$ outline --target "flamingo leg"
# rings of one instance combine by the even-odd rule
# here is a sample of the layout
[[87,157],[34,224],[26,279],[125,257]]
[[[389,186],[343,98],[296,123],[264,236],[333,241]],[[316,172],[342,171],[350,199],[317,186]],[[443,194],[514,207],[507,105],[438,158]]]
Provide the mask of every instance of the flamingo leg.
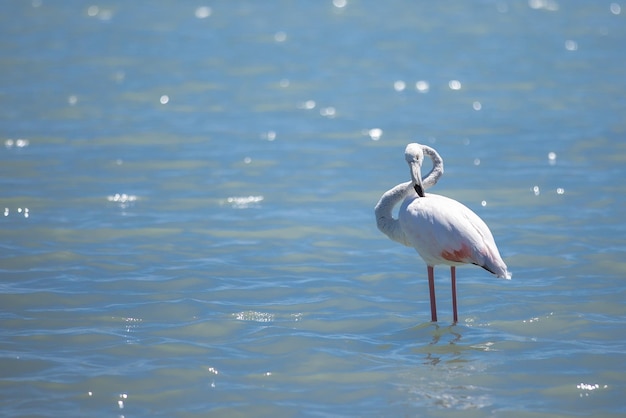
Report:
[[427,266],[429,286],[430,295],[431,311],[431,318],[432,322],[437,322],[437,318],[436,301],[435,295],[434,274],[434,266]]
[[456,291],[456,271],[455,266],[451,266],[450,268],[451,272],[451,276],[452,296],[453,316],[453,320],[455,324],[458,322],[457,306]]

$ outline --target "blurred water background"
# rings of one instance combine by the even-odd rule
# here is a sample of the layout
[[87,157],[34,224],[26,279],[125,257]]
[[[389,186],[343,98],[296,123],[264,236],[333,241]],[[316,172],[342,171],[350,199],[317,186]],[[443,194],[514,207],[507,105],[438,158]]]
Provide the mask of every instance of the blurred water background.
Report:
[[[3,416],[241,417],[245,416],[622,417],[626,412],[626,266],[625,187],[626,165],[626,3],[578,0],[409,1],[337,0],[301,1],[9,1],[0,3],[0,410]],[[433,191],[462,201],[488,222],[514,280],[498,280],[476,266],[458,269],[460,322],[452,326],[448,269],[436,268],[440,323],[430,324],[425,264],[412,249],[398,245],[377,231],[372,210],[381,193],[410,177],[402,155],[406,143],[417,141],[436,147],[446,162],[446,173]]]

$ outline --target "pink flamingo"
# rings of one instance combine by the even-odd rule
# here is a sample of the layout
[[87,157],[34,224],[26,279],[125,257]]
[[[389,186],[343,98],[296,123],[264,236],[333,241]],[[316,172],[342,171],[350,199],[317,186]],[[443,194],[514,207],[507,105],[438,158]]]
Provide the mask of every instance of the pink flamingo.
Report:
[[[434,185],[443,173],[443,160],[433,148],[415,143],[407,144],[405,158],[410,168],[412,180],[398,185],[383,194],[375,208],[375,212],[378,228],[391,239],[407,246],[415,248],[427,265],[431,308],[431,320],[437,322],[437,314],[434,281],[434,266],[442,264],[449,265],[451,272],[453,314],[454,323],[458,322],[456,295],[456,266],[472,263],[479,266],[501,278],[510,279],[511,275],[501,257],[492,234],[485,222],[476,214],[458,201],[436,194],[425,193],[424,190]],[[425,154],[432,159],[433,168],[423,180],[421,170]],[[392,209],[403,200],[397,219],[393,218]]]

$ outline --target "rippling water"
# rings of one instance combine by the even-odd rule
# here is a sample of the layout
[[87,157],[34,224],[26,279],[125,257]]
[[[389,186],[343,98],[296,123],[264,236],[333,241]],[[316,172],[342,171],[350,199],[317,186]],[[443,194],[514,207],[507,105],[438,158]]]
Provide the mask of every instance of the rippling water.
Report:
[[[0,411],[6,416],[427,416],[624,416],[626,321],[625,203],[626,13],[619,2],[554,1],[410,2],[341,1],[131,2],[33,1],[7,2],[0,6],[0,98],[3,145],[0,149]],[[446,173],[433,192],[456,198],[472,208],[490,225],[514,280],[497,280],[478,268],[459,268],[459,323],[453,326],[446,268],[436,269],[440,323],[430,324],[425,264],[414,252],[389,240],[376,229],[372,209],[382,192],[409,178],[402,150],[412,140],[435,146],[446,161]]]

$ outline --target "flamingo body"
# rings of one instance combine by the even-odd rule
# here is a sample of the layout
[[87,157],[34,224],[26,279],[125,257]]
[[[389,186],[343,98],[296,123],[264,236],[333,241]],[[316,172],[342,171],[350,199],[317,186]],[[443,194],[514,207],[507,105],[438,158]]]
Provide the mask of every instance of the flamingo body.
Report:
[[451,266],[458,266],[464,264],[474,264],[482,267],[499,277],[510,278],[510,274],[500,255],[491,231],[480,217],[464,205],[457,201],[443,196],[429,193],[422,197],[418,197],[414,191],[406,197],[399,210],[399,224],[405,235],[409,246],[414,247],[427,265],[432,266],[443,264]]
[[[383,194],[375,208],[377,227],[391,239],[416,250],[427,265],[430,295],[432,321],[437,321],[434,281],[434,266],[442,264],[450,266],[454,323],[458,321],[456,297],[456,266],[467,264],[477,264],[498,277],[510,279],[511,275],[500,255],[491,231],[481,218],[460,202],[440,195],[425,193],[424,190],[436,184],[443,173],[443,160],[433,148],[423,145],[413,143],[406,146],[405,158],[410,168],[412,180],[398,185]],[[426,154],[433,162],[433,168],[422,180],[421,169]],[[392,216],[392,209],[402,201],[397,220]]]

